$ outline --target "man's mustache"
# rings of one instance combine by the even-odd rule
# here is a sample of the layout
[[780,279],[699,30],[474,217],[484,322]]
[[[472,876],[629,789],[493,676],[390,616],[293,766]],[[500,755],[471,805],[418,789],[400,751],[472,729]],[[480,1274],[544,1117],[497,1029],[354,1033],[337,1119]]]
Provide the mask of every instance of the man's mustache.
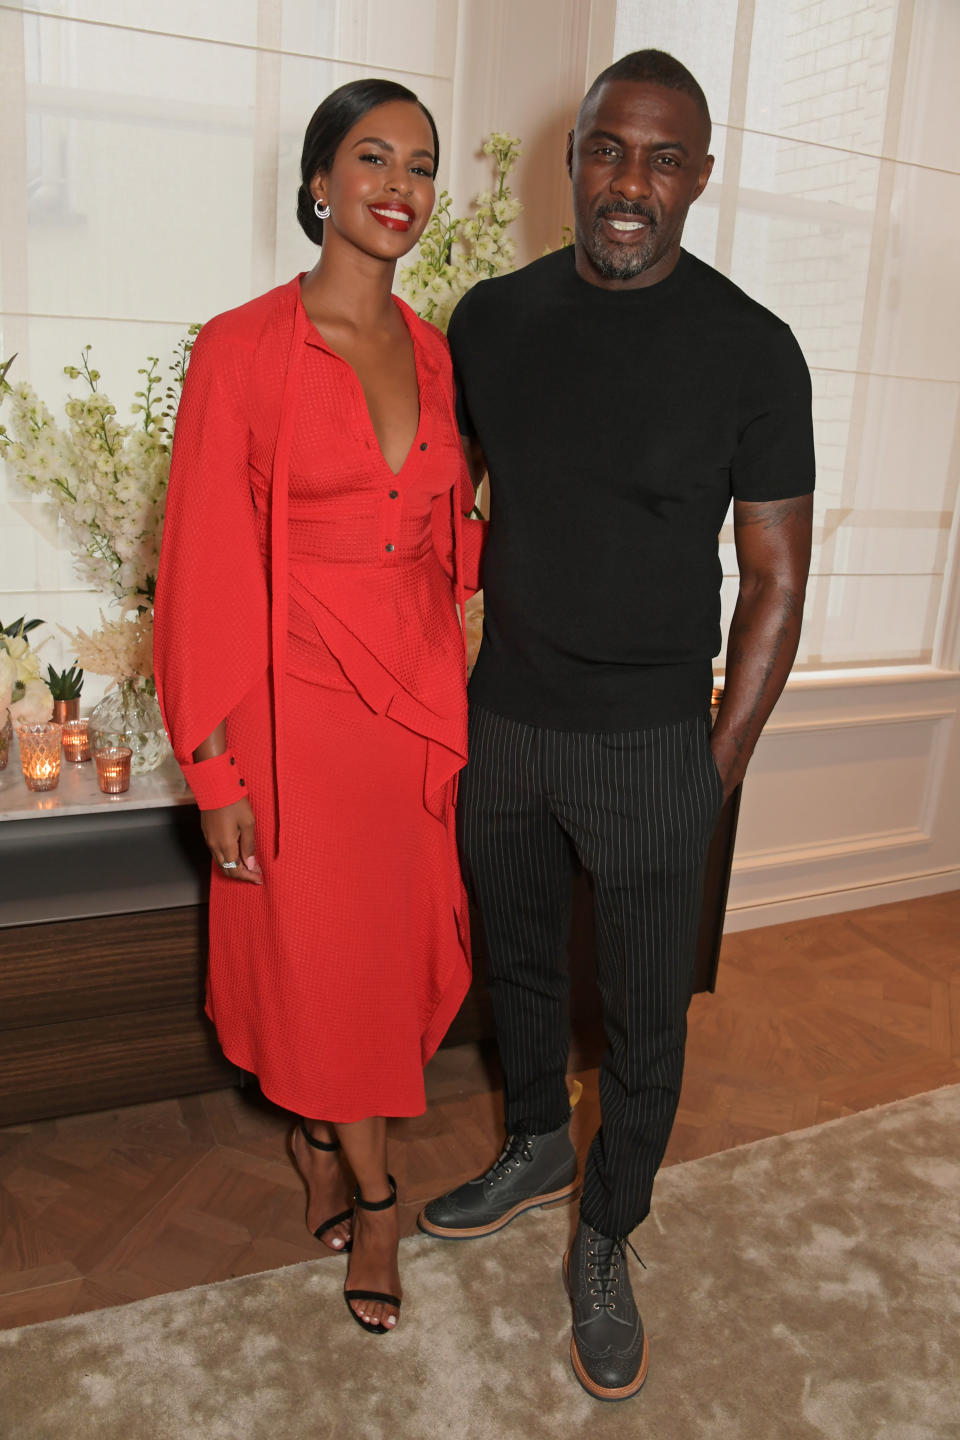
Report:
[[640,218],[645,220],[652,228],[656,228],[658,222],[654,213],[642,205],[631,205],[626,202],[618,202],[598,207],[595,213],[595,222],[600,220],[609,215],[622,216],[626,218]]

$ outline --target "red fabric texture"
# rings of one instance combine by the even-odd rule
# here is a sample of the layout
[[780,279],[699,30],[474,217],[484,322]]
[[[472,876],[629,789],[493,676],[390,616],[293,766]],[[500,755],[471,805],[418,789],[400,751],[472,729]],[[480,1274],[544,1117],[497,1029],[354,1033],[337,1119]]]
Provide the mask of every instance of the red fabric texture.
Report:
[[[469,928],[452,823],[457,774],[467,757],[463,597],[477,588],[485,526],[462,518],[474,501],[456,430],[450,362],[443,337],[397,300],[413,340],[421,403],[418,433],[398,475],[383,460],[355,372],[324,341],[305,315],[297,280],[205,325],[193,350],[177,423],[155,613],[157,688],[174,751],[202,806],[220,804],[233,775],[243,779],[255,813],[263,887],[239,884],[212,870],[208,1006],[227,1056],[257,1075],[268,1097],[301,1114],[333,1121],[421,1113],[424,1103],[422,1069],[458,1009],[469,982]],[[193,751],[225,717],[234,765],[191,761]]]
[[185,778],[190,786],[200,810],[219,808],[245,798],[245,781],[236,763],[236,758],[232,751],[226,751],[219,755],[194,763],[183,761],[181,765]]

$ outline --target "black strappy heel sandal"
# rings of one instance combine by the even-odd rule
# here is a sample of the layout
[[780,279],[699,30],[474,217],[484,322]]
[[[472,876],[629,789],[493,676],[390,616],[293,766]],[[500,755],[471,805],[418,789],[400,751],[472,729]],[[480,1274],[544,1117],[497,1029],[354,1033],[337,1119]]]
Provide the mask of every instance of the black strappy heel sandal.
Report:
[[[398,1315],[402,1303],[401,1298],[391,1294],[366,1290],[356,1290],[344,1288],[344,1296],[349,1312],[354,1320],[364,1329],[373,1334],[388,1334],[396,1327],[388,1327],[379,1322],[374,1324],[361,1317],[350,1304],[350,1300],[370,1300],[383,1302],[396,1308]],[[387,1176],[391,1192],[390,1198],[376,1202],[371,1202],[364,1199],[358,1186],[355,1192],[355,1202],[356,1206],[367,1211],[382,1211],[397,1205],[397,1185],[393,1175]]]
[[[352,1248],[352,1238],[348,1240],[339,1248],[330,1245],[324,1238],[327,1233],[339,1224],[352,1218],[353,1210],[347,1209],[327,1219],[313,1232],[316,1239],[335,1254],[349,1253]],[[306,1126],[305,1120],[301,1118],[299,1122],[300,1132],[308,1145],[315,1149],[327,1152],[335,1152],[341,1148],[338,1140],[331,1143],[318,1140],[311,1135]]]

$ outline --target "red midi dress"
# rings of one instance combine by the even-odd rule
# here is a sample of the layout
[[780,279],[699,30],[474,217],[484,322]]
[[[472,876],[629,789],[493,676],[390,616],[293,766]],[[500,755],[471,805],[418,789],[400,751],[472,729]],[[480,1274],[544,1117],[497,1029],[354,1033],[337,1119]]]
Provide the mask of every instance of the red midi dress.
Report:
[[[302,1115],[338,1122],[424,1110],[423,1068],[458,1010],[470,980],[469,926],[456,849],[453,812],[458,772],[466,759],[466,704],[462,598],[477,586],[483,526],[462,517],[473,502],[453,415],[451,366],[443,337],[397,300],[413,339],[420,404],[418,432],[399,474],[391,472],[378,446],[360,383],[350,365],[328,347],[304,313],[298,279],[204,326],[193,350],[177,422],[155,612],[157,688],[175,753],[203,809],[249,795],[264,885],[241,884],[212,867],[207,1009],[228,1059],[257,1075],[267,1097]],[[193,765],[192,752],[226,716],[228,755]]]

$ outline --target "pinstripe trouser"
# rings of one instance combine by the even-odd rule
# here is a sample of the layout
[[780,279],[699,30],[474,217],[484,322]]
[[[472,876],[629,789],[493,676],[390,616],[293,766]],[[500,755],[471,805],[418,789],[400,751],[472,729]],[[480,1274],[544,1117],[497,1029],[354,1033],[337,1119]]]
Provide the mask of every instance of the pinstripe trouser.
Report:
[[706,851],[722,802],[722,783],[709,747],[709,722],[705,716],[626,732],[574,732],[536,728],[472,707],[470,723],[470,759],[461,779],[458,825],[466,879],[482,912],[489,956],[489,985],[504,1072],[507,1131],[540,1134],[560,1127],[569,1116],[566,1069],[569,1046],[567,944],[575,855],[593,879],[598,974],[607,1044],[599,1078],[602,1124],[588,1152],[581,1209],[586,1222],[609,1237],[622,1237],[644,1219],[679,1101]]

